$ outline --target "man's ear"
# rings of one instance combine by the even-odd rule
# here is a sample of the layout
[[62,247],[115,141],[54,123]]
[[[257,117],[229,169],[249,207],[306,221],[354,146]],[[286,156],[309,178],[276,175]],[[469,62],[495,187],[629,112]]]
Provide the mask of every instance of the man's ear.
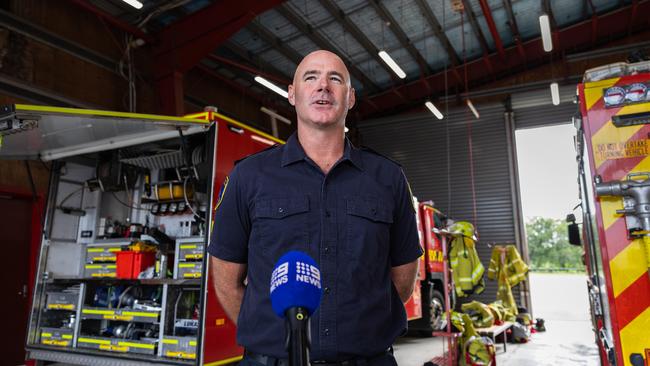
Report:
[[292,84],[291,83],[288,87],[288,99],[289,103],[293,106],[295,106],[295,92],[294,88]]
[[350,88],[349,102],[348,109],[352,109],[356,102],[355,88]]

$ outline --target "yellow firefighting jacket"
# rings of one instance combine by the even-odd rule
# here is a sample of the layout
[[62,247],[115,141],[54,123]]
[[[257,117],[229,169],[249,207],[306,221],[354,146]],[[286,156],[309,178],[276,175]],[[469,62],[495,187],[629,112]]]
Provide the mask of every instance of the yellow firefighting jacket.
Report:
[[[497,279],[501,267],[504,266],[506,271],[506,275],[510,286],[514,286],[526,279],[526,275],[528,271],[528,267],[524,261],[521,258],[515,246],[513,245],[504,246],[498,245],[493,249],[487,275],[489,279]],[[502,259],[501,255],[505,250],[504,256]]]
[[469,315],[474,325],[479,328],[485,328],[490,327],[494,325],[495,319],[491,311],[488,306],[484,304],[477,301],[472,301],[461,306],[461,310],[465,313]]
[[459,297],[464,297],[470,294],[480,294],[484,289],[484,285],[483,276],[485,269],[480,260],[475,247],[475,242],[470,238],[462,236],[457,236],[453,238],[449,255],[456,295]]

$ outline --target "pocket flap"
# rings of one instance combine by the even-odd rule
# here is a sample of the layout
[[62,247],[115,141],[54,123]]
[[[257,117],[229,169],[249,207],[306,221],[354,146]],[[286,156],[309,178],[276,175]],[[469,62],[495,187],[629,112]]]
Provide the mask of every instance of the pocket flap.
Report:
[[375,197],[349,197],[347,200],[347,213],[351,215],[363,217],[372,221],[388,223],[393,223],[392,214],[388,208],[388,206]]
[[260,218],[264,218],[281,219],[292,215],[309,211],[309,200],[307,196],[300,196],[302,197],[280,198],[261,199],[257,201],[256,200],[255,217]]

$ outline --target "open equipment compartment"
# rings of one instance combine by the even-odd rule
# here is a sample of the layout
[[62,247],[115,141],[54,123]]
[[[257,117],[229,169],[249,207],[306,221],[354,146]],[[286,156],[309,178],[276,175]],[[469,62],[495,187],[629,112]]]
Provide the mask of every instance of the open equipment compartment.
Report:
[[[205,119],[198,119],[23,105],[3,106],[0,122],[0,157],[12,159],[39,159],[52,162],[50,186],[26,345],[30,358],[87,365],[103,364],[112,359],[121,365],[164,364],[194,365],[200,362],[207,276],[202,273],[189,279],[176,279],[174,261],[177,241],[187,237],[204,249],[209,231],[213,198],[217,124]],[[206,269],[205,256],[195,255],[192,260]],[[178,332],[177,323],[187,326]]]

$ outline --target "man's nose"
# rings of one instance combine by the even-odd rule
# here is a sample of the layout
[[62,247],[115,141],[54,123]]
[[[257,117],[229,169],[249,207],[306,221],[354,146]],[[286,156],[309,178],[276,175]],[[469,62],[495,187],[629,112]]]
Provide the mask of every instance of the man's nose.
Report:
[[318,87],[319,85],[319,91],[325,90],[329,91],[329,83],[327,77],[320,77],[319,80]]

